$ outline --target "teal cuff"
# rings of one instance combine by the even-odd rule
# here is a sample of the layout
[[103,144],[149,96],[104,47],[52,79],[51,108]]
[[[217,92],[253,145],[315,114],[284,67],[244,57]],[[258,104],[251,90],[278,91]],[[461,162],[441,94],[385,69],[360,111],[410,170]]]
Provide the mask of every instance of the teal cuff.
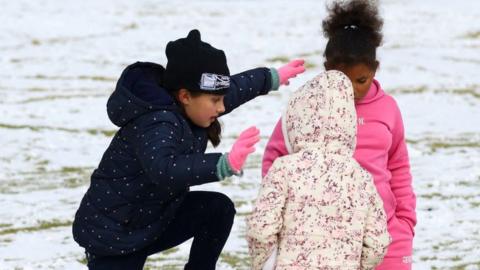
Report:
[[279,89],[280,83],[280,78],[278,72],[275,68],[270,68],[271,80],[272,87],[271,85],[271,87],[274,91]]
[[216,166],[217,170],[216,174],[219,180],[222,180],[233,175],[235,175],[239,176],[243,175],[243,171],[238,172],[240,173],[235,173],[230,166],[228,162],[228,153],[224,153],[219,159]]

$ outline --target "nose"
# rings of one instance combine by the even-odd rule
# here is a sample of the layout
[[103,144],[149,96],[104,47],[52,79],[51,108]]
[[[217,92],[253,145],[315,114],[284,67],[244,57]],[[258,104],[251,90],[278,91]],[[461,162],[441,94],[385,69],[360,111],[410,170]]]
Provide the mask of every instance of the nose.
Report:
[[220,114],[224,112],[225,112],[225,107],[223,101],[221,102],[219,102],[219,106],[217,108],[217,112]]

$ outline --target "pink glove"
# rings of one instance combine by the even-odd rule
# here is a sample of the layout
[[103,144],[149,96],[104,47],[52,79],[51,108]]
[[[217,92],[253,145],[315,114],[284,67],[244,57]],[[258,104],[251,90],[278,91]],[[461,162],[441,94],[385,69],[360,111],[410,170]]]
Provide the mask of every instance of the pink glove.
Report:
[[296,75],[304,72],[305,70],[304,63],[306,62],[302,59],[296,59],[298,60],[294,60],[283,66],[278,69],[279,78],[280,82],[280,85],[288,85],[289,83],[289,79],[296,77]]
[[236,172],[240,172],[246,160],[247,156],[255,151],[254,145],[261,139],[259,135],[260,131],[254,126],[253,126],[243,131],[233,145],[231,150],[228,154],[228,161],[231,168]]

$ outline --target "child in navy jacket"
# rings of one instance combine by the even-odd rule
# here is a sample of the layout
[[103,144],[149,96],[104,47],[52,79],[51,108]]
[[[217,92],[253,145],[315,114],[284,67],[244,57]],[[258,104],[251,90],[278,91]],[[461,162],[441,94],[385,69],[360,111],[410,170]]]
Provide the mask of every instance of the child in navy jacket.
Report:
[[110,120],[120,127],[106,150],[98,167],[91,176],[91,183],[77,211],[73,225],[74,240],[86,250],[89,269],[142,269],[148,256],[178,245],[194,237],[188,262],[184,269],[213,269],[230,232],[235,212],[233,202],[225,195],[217,192],[189,191],[189,187],[222,180],[226,177],[240,174],[246,158],[254,150],[254,146],[259,140],[259,131],[254,126],[241,133],[229,153],[205,153],[208,140],[215,146],[219,144],[221,128],[217,118],[231,111],[247,101],[276,89],[282,84],[287,84],[289,79],[304,71],[303,60],[293,61],[278,69],[257,68],[230,77],[224,52],[202,41],[198,30],[192,30],[187,37],[170,42],[166,49],[168,61],[166,68],[154,63],[138,62],[127,67],[119,78],[116,88],[108,100],[107,109]]

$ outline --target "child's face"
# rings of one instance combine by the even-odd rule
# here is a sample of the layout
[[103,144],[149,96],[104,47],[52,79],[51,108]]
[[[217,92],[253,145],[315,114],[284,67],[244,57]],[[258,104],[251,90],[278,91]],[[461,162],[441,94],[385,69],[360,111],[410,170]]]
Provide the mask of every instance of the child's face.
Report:
[[361,64],[350,65],[352,66],[342,65],[338,66],[336,69],[344,73],[351,80],[353,87],[354,91],[354,95],[355,101],[358,101],[365,97],[373,81],[376,71],[371,69],[370,67],[364,64],[360,63]]
[[224,95],[202,94],[194,96],[189,92],[187,90],[182,96],[181,92],[179,98],[184,107],[186,113],[188,117],[192,122],[198,126],[206,128],[210,126],[216,119],[219,115],[225,111],[224,102]]

